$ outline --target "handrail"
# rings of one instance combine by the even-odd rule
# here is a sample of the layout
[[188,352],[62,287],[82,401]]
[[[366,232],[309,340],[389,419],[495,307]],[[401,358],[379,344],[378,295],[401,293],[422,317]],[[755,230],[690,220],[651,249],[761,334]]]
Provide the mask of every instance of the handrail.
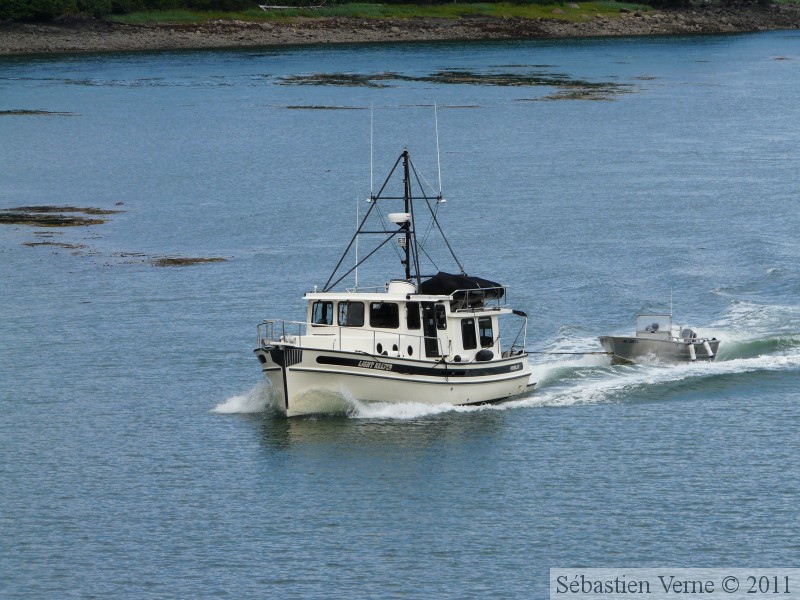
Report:
[[[520,311],[515,311],[511,314],[523,318],[523,323],[510,347],[512,354],[516,350],[519,352],[525,352],[527,347],[527,333],[528,315]],[[522,345],[518,346],[517,342],[519,338],[520,334],[522,334],[523,340]]]
[[[479,302],[484,306],[486,305],[484,302],[485,298],[481,297],[475,298],[476,295],[483,294],[494,291],[501,290],[502,292],[489,300],[490,305],[496,306],[498,308],[507,306],[508,302],[508,286],[502,285],[497,286],[461,289],[458,289],[452,292],[449,296],[451,303],[457,302],[456,310],[460,310],[470,308],[471,301],[471,297]],[[455,297],[459,294],[461,294],[460,298]]]
[[702,337],[698,337],[688,338],[678,335],[672,335],[662,338],[643,338],[650,341],[660,341],[698,344],[699,343],[714,341],[714,338]]
[[354,293],[352,294],[361,293],[378,293],[385,292],[388,286],[384,285],[382,286],[359,286],[351,288],[347,288],[344,290],[348,293]]

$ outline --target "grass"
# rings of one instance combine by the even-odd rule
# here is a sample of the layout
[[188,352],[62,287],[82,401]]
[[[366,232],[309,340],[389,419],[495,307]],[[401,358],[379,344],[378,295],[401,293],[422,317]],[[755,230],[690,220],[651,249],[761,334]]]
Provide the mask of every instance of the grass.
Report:
[[406,19],[421,17],[455,19],[481,16],[499,18],[509,18],[516,17],[530,19],[544,18],[571,21],[582,21],[597,15],[612,17],[619,16],[621,9],[634,10],[650,10],[648,5],[606,1],[563,3],[555,2],[549,5],[506,3],[481,3],[461,4],[451,3],[434,5],[352,3],[311,8],[274,9],[265,11],[257,8],[241,12],[205,12],[185,10],[146,11],[108,17],[110,21],[126,24],[188,24],[203,23],[215,20],[235,20],[257,22],[283,20],[300,17],[341,17],[386,19],[391,18]]

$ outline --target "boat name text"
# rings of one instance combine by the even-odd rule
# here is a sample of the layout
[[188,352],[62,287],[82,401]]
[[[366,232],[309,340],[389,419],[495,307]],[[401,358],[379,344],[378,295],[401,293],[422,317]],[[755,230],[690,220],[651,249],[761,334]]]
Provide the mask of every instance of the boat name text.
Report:
[[363,360],[358,362],[357,366],[361,368],[375,369],[376,370],[390,371],[393,369],[393,365],[374,361]]

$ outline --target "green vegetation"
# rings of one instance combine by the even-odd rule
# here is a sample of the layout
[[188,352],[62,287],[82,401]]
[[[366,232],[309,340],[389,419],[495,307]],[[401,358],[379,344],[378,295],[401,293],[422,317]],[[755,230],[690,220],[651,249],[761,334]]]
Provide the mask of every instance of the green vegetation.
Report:
[[[555,0],[523,0],[515,2],[486,2],[478,3],[434,2],[406,3],[390,0],[384,3],[348,3],[340,0],[264,0],[162,0],[6,0],[0,4],[0,20],[7,19],[22,21],[42,21],[70,14],[80,14],[102,17],[114,22],[132,24],[173,23],[200,23],[219,19],[255,21],[283,20],[289,18],[308,17],[402,18],[425,17],[454,18],[474,16],[538,18],[555,18],[574,21],[585,19],[587,15],[617,16],[621,9],[635,10],[646,9],[646,5],[605,0],[575,3]],[[264,10],[258,6],[261,2],[283,6]]]
[[246,10],[258,6],[254,0],[1,0],[0,5],[0,20],[10,19],[20,21],[43,21],[67,15],[85,15],[97,17],[105,17],[112,14],[124,14],[138,11],[157,10],[185,9],[198,11],[209,10],[216,10],[228,12]]
[[259,8],[233,13],[214,11],[206,12],[183,10],[137,12],[110,17],[111,21],[130,24],[205,22],[218,19],[233,19],[247,21],[263,21],[302,17],[400,18],[404,19],[418,17],[459,18],[473,16],[487,16],[501,18],[556,18],[573,21],[583,20],[588,15],[617,16],[621,9],[635,10],[647,9],[647,5],[604,1],[595,2],[539,4],[512,3],[506,2],[491,3],[405,4],[354,3],[326,5],[319,7],[306,7],[271,9],[263,10]]
[[259,13],[264,13],[259,9],[240,12],[210,11],[195,11],[187,9],[173,9],[171,10],[159,10],[135,12],[126,14],[118,14],[105,17],[109,21],[124,24],[140,25],[153,24],[173,24],[204,23],[215,20],[230,20],[255,21]]
[[[545,18],[579,21],[598,15],[614,17],[624,10],[647,10],[651,8],[685,7],[692,4],[692,0],[648,0],[646,4],[603,0],[588,2],[570,2],[566,0],[524,0],[474,3],[440,0],[420,0],[416,3],[409,3],[405,0],[386,0],[382,3],[350,3],[345,0],[1,0],[0,5],[0,20],[43,21],[67,15],[86,15],[105,18],[113,22],[132,24],[177,23],[200,23],[222,19],[260,22],[306,17],[396,18],[433,17],[454,19],[473,16],[505,18],[517,17],[530,19]],[[712,0],[704,2],[704,6],[735,6],[741,4],[742,0]],[[762,4],[799,4],[800,0],[750,0]],[[258,5],[262,3],[277,6],[262,10]]]

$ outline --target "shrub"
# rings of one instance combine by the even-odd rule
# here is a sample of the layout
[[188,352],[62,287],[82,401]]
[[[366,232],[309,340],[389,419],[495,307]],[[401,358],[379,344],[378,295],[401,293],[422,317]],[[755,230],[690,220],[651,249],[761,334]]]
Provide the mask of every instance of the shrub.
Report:
[[113,9],[113,5],[112,0],[78,0],[78,11],[83,14],[87,14],[96,17],[101,17],[111,13]]
[[68,13],[73,13],[77,12],[76,0],[5,0],[0,6],[0,19],[10,19],[22,21],[36,21],[52,19]]

